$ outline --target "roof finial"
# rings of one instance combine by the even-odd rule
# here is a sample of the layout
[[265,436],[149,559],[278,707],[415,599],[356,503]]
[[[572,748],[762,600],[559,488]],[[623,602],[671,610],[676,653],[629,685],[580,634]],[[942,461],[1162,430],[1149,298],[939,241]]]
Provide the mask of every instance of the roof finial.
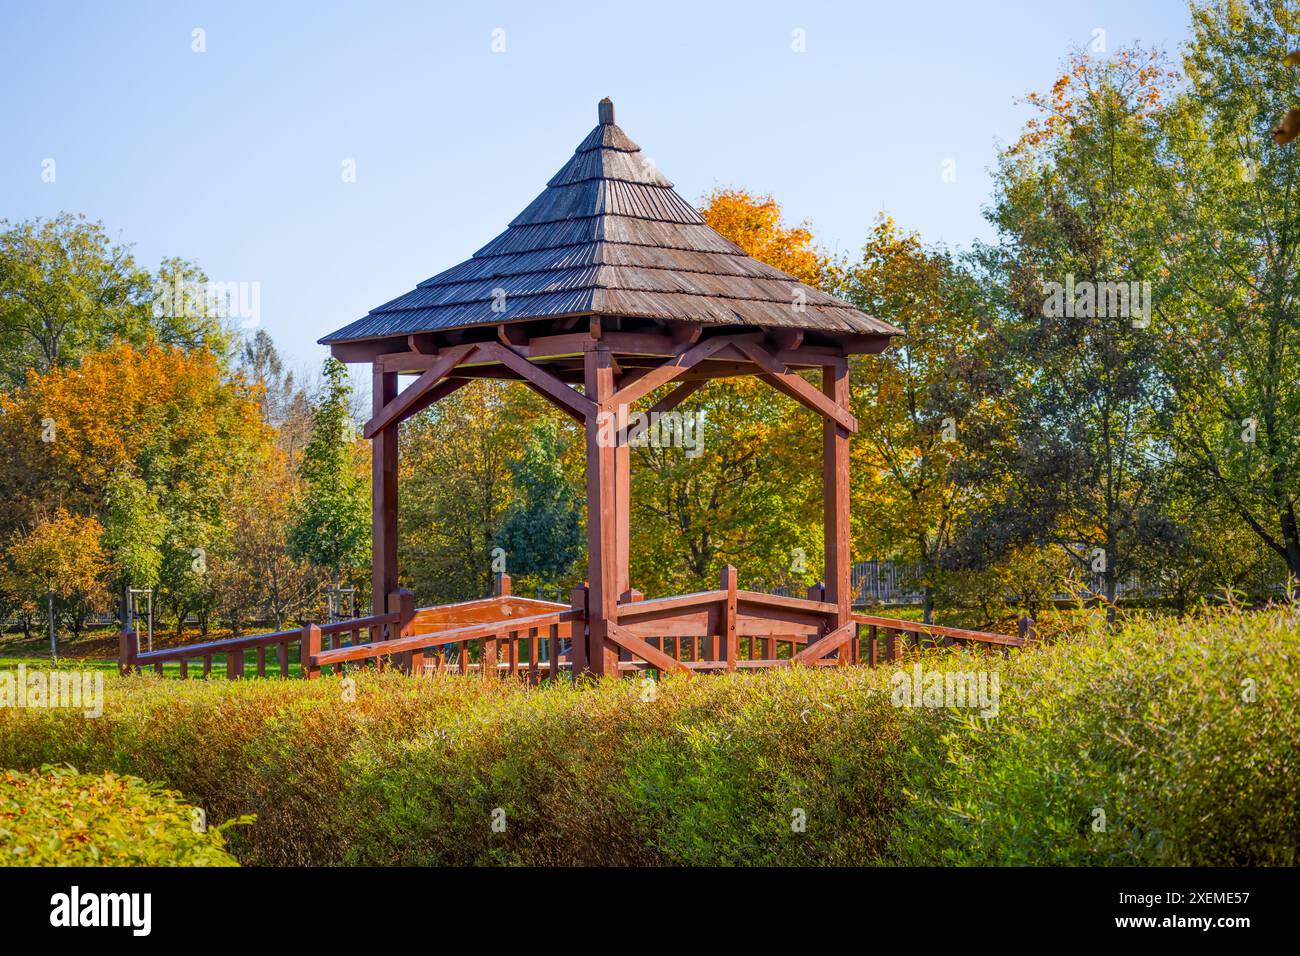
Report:
[[613,103],[608,96],[598,102],[598,116],[600,125],[611,125],[615,124]]

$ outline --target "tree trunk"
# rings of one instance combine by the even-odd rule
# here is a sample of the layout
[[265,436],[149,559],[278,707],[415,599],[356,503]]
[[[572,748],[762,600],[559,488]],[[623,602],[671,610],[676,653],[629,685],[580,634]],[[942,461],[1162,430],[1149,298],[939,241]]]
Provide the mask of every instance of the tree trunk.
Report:
[[54,612],[54,596],[52,592],[48,595],[47,611],[51,659],[57,659],[57,651],[56,624]]
[[928,624],[933,624],[933,589],[929,584],[923,586],[922,590],[923,600],[923,623]]

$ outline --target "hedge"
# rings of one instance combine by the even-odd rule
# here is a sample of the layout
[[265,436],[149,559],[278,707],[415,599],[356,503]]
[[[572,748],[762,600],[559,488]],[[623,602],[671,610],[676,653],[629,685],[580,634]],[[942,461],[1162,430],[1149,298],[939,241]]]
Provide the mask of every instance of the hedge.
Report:
[[234,822],[212,828],[175,794],[132,777],[113,774],[78,774],[73,768],[53,768],[29,772],[0,770],[0,866],[236,866],[238,861],[226,851],[223,833]]
[[28,768],[59,762],[162,781],[219,820],[255,813],[256,824],[229,832],[230,846],[243,863],[263,865],[630,864],[1143,864],[1174,865],[1295,864],[1300,836],[1300,765],[1296,679],[1300,626],[1294,610],[1263,613],[1208,612],[1194,618],[1134,620],[1113,633],[1098,619],[1064,640],[1011,656],[948,652],[925,657],[924,673],[991,672],[999,677],[999,713],[989,720],[963,708],[895,707],[894,690],[914,666],[788,670],[648,682],[627,680],[534,687],[473,677],[359,673],[310,681],[179,681],[147,675],[108,680],[104,716],[93,720],[57,710],[0,711],[0,766]]

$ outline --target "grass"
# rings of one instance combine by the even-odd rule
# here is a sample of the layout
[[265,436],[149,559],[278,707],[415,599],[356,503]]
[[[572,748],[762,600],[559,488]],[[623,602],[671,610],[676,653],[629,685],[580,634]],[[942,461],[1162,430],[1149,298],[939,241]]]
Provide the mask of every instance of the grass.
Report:
[[962,708],[895,707],[895,690],[914,662],[876,669],[801,669],[665,680],[652,686],[629,680],[533,687],[474,677],[355,673],[353,681],[165,680],[151,674],[106,679],[104,716],[92,721],[62,710],[0,710],[0,766],[24,769],[63,763],[158,781],[221,820],[256,813],[257,823],[229,834],[239,860],[252,864],[718,864],[722,865],[953,864],[1296,864],[1300,839],[1300,620],[1291,608],[1258,613],[1209,612],[1183,620],[1132,615],[1112,633],[1098,615],[1079,615],[1055,643],[1003,657],[945,652],[925,656],[925,673],[993,672],[1001,681],[998,715],[985,720]]

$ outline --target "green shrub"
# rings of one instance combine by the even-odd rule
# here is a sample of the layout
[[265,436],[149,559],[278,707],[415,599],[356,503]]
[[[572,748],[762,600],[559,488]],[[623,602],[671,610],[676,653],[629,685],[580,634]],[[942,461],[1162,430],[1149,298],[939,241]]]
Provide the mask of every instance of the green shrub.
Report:
[[[175,681],[148,675],[107,679],[101,719],[53,709],[0,710],[0,766],[28,768],[59,762],[162,781],[219,820],[252,812],[257,824],[230,832],[231,849],[245,864],[470,864],[1193,864],[1296,863],[1300,829],[1296,661],[1300,651],[1300,627],[1292,611],[1130,621],[1114,633],[1088,626],[1054,644],[1012,655],[937,653],[924,659],[927,671],[995,671],[1001,680],[998,716],[984,720],[967,711],[894,707],[890,695],[896,668],[801,669],[660,681],[606,681],[537,688],[448,674],[413,680],[391,672],[306,681]],[[1256,681],[1253,701],[1242,700],[1245,678]],[[1094,830],[1095,807],[1105,812],[1105,831]]]
[[45,772],[0,771],[0,866],[236,866],[236,860],[225,849],[223,833],[230,825],[195,828],[193,809],[180,801],[178,794],[151,785],[139,779],[107,773],[96,775],[80,774],[70,768],[45,768]]
[[1003,672],[1001,713],[995,721],[981,721],[946,713],[926,713],[913,725],[908,805],[899,832],[899,858],[908,863],[1191,865],[1295,865],[1300,859],[1300,697],[1295,663],[1300,657],[1300,630],[1294,610],[1264,614],[1211,613],[1179,621],[1163,618],[1133,619],[1117,632],[1106,632],[1099,616],[1080,632],[1044,651],[1022,654]]

